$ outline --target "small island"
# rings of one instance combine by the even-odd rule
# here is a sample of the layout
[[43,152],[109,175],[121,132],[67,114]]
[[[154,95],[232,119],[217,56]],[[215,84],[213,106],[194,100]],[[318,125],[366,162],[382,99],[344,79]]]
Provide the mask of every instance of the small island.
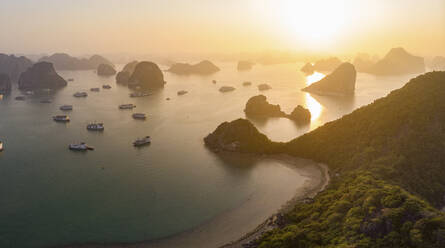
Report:
[[300,70],[307,75],[311,75],[313,74],[315,70],[314,66],[310,63],[306,63]]
[[116,83],[121,84],[127,85],[130,79],[130,78],[134,71],[138,63],[138,61],[132,61],[124,66],[124,67],[116,76]]
[[111,76],[116,74],[116,71],[111,65],[107,64],[100,64],[97,69],[97,74],[100,76]]
[[149,89],[163,88],[166,82],[164,80],[164,76],[158,65],[152,62],[144,61],[137,64],[129,80],[128,86],[134,88],[139,87]]
[[259,91],[264,91],[272,89],[272,88],[269,84],[263,83],[265,84],[260,84],[257,86]]
[[302,89],[303,91],[316,94],[323,95],[332,95],[337,96],[350,95],[354,94],[355,89],[356,77],[356,71],[354,67],[351,63],[347,62],[342,64],[330,74],[325,77],[319,81],[312,84],[307,87]]
[[59,89],[66,86],[67,82],[62,77],[58,75],[54,68],[52,63],[46,62],[38,62],[21,74],[18,84],[20,90],[38,90],[49,89],[54,90]]
[[219,91],[224,93],[226,92],[230,92],[235,90],[237,88],[230,86],[223,86],[221,87],[220,87]]
[[9,77],[11,81],[17,81],[21,74],[33,65],[32,61],[27,58],[23,56],[19,57],[13,55],[9,55],[3,54],[0,53],[0,74],[7,74]]
[[215,73],[221,70],[219,68],[211,62],[207,60],[205,60],[195,64],[179,63],[173,64],[167,71],[175,74],[184,75],[198,74],[199,75],[207,75]]
[[421,73],[425,72],[425,67],[424,58],[412,55],[403,48],[399,47],[400,48],[394,48],[389,51],[384,58],[377,62],[371,69],[371,73],[377,75],[393,75],[412,74]]

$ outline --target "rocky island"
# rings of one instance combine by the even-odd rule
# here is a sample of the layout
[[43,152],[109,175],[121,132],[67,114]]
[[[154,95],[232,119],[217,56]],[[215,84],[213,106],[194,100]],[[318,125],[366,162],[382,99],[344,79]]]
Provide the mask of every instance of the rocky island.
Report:
[[121,84],[128,84],[129,80],[135,69],[138,63],[138,61],[132,61],[124,66],[124,67],[116,76],[116,83]]
[[112,66],[108,64],[100,64],[97,69],[97,74],[100,76],[111,76],[116,74],[116,71],[113,66]]
[[224,86],[220,87],[219,91],[224,93],[226,92],[230,92],[235,90],[237,88],[235,88],[231,86]]
[[33,65],[32,61],[27,58],[23,56],[19,57],[12,55],[0,54],[0,74],[6,74],[9,76],[10,80],[15,81],[20,77],[21,73],[25,71],[30,67]]
[[251,70],[254,64],[255,63],[253,63],[249,61],[239,61],[237,66],[237,70],[240,71],[246,71]]
[[264,84],[260,84],[257,86],[259,91],[264,91],[272,89],[272,88],[269,84],[263,83]]
[[193,65],[185,63],[177,63],[172,65],[167,71],[175,74],[184,75],[198,74],[203,75],[207,75],[215,73],[221,70],[219,68],[211,62],[207,60],[205,60]]
[[11,90],[11,82],[10,78],[8,74],[1,73],[0,76],[0,94],[6,95],[4,94],[9,94]]
[[56,70],[93,70],[97,69],[100,64],[105,64],[113,66],[111,62],[105,58],[99,55],[94,55],[89,58],[79,58],[73,57],[65,53],[55,53],[54,55],[42,57],[38,62],[49,62],[53,64]]
[[377,62],[371,69],[371,73],[377,75],[391,75],[412,74],[421,73],[425,72],[425,67],[424,58],[412,55],[403,48],[399,47],[400,48],[393,48],[386,54],[384,58]]
[[315,70],[314,66],[310,63],[306,63],[300,70],[307,75],[311,75],[313,74]]
[[66,86],[67,82],[60,76],[56,72],[52,64],[47,62],[38,62],[21,74],[18,84],[20,90],[38,90],[49,89],[54,90],[59,89]]
[[354,94],[355,89],[356,77],[356,71],[353,65],[347,62],[342,64],[330,74],[325,77],[319,81],[312,84],[302,90],[307,92],[322,95],[350,95]]
[[129,80],[128,86],[134,88],[139,87],[149,89],[163,88],[166,82],[164,80],[164,76],[158,65],[152,62],[144,61],[137,64]]

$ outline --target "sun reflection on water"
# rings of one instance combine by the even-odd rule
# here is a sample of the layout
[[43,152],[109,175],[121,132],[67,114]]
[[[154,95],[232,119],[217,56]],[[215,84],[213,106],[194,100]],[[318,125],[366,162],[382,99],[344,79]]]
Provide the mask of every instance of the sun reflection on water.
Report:
[[[317,101],[308,93],[305,93],[305,98],[307,107],[311,113],[311,122],[313,122],[317,120],[321,115],[323,111],[323,106]],[[325,74],[317,72],[314,72],[313,74],[306,77],[306,85],[311,85],[311,84],[320,80],[325,77]]]
[[308,86],[315,82],[316,82],[324,78],[325,76],[325,74],[317,72],[314,72],[313,74],[306,77],[306,85]]

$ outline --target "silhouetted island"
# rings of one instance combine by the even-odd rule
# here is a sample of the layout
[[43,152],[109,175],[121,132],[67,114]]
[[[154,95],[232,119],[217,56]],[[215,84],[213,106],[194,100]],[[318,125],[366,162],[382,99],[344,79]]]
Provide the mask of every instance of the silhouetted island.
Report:
[[52,63],[44,62],[38,62],[21,74],[18,84],[20,90],[31,90],[50,89],[55,90],[66,86],[67,82],[62,77],[58,75],[54,68]]
[[258,95],[250,98],[247,102],[244,111],[247,117],[260,117],[264,118],[275,117],[279,117],[288,118],[301,124],[310,122],[311,115],[310,111],[299,105],[289,115],[282,111],[280,105],[275,105],[271,104],[267,101],[267,97],[263,95]]
[[349,95],[354,94],[355,89],[356,77],[356,71],[354,67],[351,63],[346,62],[342,64],[330,74],[325,77],[319,81],[312,84],[302,90],[307,92],[322,95]]
[[99,55],[92,55],[89,59],[83,58],[79,58],[73,57],[65,53],[56,53],[50,56],[42,57],[38,62],[49,62],[53,64],[56,70],[93,70],[97,69],[100,64],[107,64],[113,66],[111,62],[105,58]]
[[231,86],[224,86],[220,87],[219,91],[224,93],[225,92],[230,92],[235,90],[237,88],[235,88]]
[[97,74],[101,76],[111,76],[116,74],[116,70],[111,65],[107,64],[100,64],[97,69]]
[[263,91],[268,90],[273,88],[268,84],[264,83],[265,84],[260,84],[257,86],[259,90],[259,91]]
[[10,80],[15,81],[20,77],[21,73],[25,71],[33,65],[32,61],[27,58],[23,56],[19,57],[12,55],[0,54],[0,73],[9,75]]
[[328,72],[332,71],[338,67],[342,62],[341,60],[335,57],[331,57],[331,58],[324,59],[316,61],[313,66],[314,70],[317,71],[324,72]]
[[144,61],[137,64],[129,80],[128,87],[137,87],[153,89],[156,88],[161,88],[165,86],[164,76],[158,65],[152,62]]
[[437,57],[434,57],[431,63],[431,68],[434,70],[445,70],[445,57],[439,56],[435,56]]
[[0,73],[0,94],[9,94],[11,90],[11,81],[9,75],[4,73]]
[[251,70],[254,64],[255,63],[253,63],[249,61],[239,61],[237,66],[237,70],[240,71],[244,71]]
[[357,72],[361,72],[368,73],[372,72],[372,69],[375,64],[376,61],[372,59],[369,55],[364,53],[359,53],[354,59],[353,64],[356,69]]
[[172,72],[171,73],[183,75],[196,74],[206,75],[215,73],[221,70],[215,65],[211,62],[207,60],[205,60],[193,65],[185,63],[177,63],[172,65],[168,70],[168,72]]
[[124,67],[116,76],[116,83],[121,84],[128,84],[129,80],[135,69],[138,63],[138,61],[132,61],[124,66]]
[[315,69],[313,65],[310,63],[306,63],[300,70],[307,75],[311,75],[313,74]]
[[371,73],[378,75],[393,75],[410,74],[421,73],[425,72],[425,67],[424,58],[420,57],[409,54],[405,49],[400,47],[398,48],[394,48],[389,51],[384,58],[377,62],[372,68]]

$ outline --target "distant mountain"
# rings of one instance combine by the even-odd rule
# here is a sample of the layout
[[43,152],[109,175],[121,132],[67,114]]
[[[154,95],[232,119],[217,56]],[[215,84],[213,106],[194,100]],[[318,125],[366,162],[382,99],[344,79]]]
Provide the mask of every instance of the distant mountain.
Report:
[[328,72],[332,71],[342,64],[342,61],[339,59],[335,57],[331,57],[331,58],[324,59],[316,61],[313,66],[313,69],[316,71],[324,72]]
[[287,143],[277,143],[269,141],[254,130],[250,130],[250,139],[245,138],[245,134],[234,132],[250,125],[244,120],[233,124],[233,130],[228,123],[219,131],[227,134],[223,140],[237,142],[237,147],[250,146],[249,152],[264,153],[284,153],[325,163],[330,167],[331,182],[328,187],[314,198],[298,202],[271,231],[263,234],[261,238],[249,243],[248,247],[274,248],[319,247],[445,247],[445,214],[438,210],[445,205],[445,120],[445,72],[430,72],[412,79],[405,86],[374,102]]
[[17,57],[13,55],[0,54],[0,74],[7,74],[11,80],[15,81],[19,78],[21,73],[25,71],[30,67],[33,65],[32,61],[25,57],[21,56],[22,57]]
[[403,48],[399,47],[400,48],[393,48],[386,54],[384,58],[379,61],[371,68],[370,72],[377,75],[393,75],[410,74],[425,73],[425,67],[424,58],[412,55]]
[[221,70],[219,68],[211,62],[207,60],[205,60],[193,65],[185,63],[177,63],[172,65],[168,70],[170,72],[176,74],[188,75],[193,74],[197,74],[206,75],[215,73]]
[[105,64],[109,65],[114,66],[110,61],[103,57],[99,55],[92,55],[89,59],[73,57],[67,54],[63,53],[56,53],[50,56],[46,56],[40,59],[39,62],[49,62],[53,64],[56,70],[92,70],[97,69],[100,64]]

